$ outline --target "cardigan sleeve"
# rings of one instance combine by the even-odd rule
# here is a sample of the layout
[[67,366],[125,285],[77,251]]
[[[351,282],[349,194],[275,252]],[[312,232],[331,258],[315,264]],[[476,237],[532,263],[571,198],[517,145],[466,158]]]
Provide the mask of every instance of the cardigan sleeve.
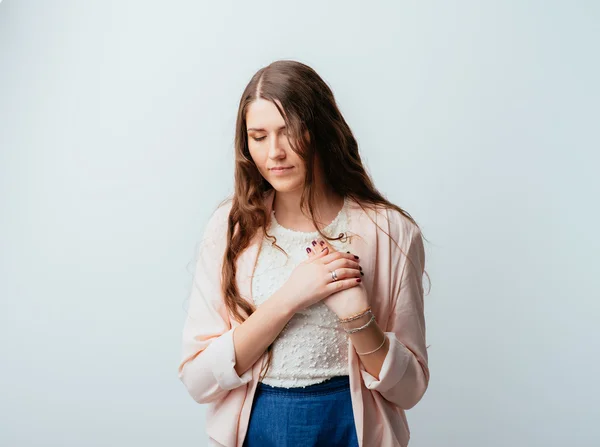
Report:
[[216,401],[226,396],[229,391],[249,382],[253,376],[251,367],[239,377],[234,367],[236,363],[232,329],[221,290],[221,270],[226,236],[225,225],[227,209],[223,207],[218,209],[210,218],[199,247],[189,299],[189,305],[183,329],[182,342],[182,355],[178,370],[178,376],[194,400],[201,404]]
[[387,400],[403,409],[410,409],[420,401],[428,386],[430,376],[428,364],[422,278],[425,264],[425,255],[422,236],[420,230],[416,225],[412,225],[409,241],[404,252],[408,254],[408,258],[400,254],[395,244],[391,242],[397,250],[390,249],[394,260],[401,256],[404,260],[397,269],[392,268],[391,292],[395,299],[387,325],[384,329],[385,336],[389,339],[389,349],[382,365],[378,380],[366,371],[361,363],[360,368],[364,383],[368,389],[377,391]]

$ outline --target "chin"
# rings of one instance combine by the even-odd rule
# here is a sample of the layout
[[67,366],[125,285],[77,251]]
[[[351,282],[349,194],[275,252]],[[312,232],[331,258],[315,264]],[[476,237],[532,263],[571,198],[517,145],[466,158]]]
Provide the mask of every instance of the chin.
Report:
[[269,182],[274,189],[279,192],[289,192],[297,190],[303,187],[303,183],[296,181],[284,181],[276,179]]

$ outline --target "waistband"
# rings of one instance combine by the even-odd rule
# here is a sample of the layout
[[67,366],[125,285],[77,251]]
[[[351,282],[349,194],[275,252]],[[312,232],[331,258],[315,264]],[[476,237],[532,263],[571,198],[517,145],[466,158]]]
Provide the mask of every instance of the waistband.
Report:
[[269,393],[273,393],[293,395],[300,395],[319,394],[344,390],[349,390],[349,375],[343,375],[341,376],[335,376],[319,383],[310,385],[303,387],[294,387],[290,388],[273,386],[260,382],[257,385],[257,391]]

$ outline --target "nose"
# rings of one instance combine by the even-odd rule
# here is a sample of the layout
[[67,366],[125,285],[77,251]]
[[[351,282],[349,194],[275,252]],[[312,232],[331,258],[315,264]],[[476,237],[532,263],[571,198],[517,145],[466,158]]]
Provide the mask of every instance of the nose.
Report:
[[285,157],[285,151],[282,144],[277,136],[272,136],[269,140],[269,147],[268,154],[269,158],[273,159],[277,159]]

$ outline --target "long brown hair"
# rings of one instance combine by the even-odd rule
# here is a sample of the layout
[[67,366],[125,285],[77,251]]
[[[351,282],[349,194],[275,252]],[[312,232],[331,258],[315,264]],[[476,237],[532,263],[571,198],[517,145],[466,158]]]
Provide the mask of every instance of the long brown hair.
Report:
[[[321,237],[330,240],[336,240],[322,233],[313,213],[316,193],[313,178],[313,164],[315,156],[319,157],[327,183],[340,196],[354,199],[362,206],[373,209],[379,206],[396,210],[418,226],[410,214],[388,200],[377,190],[362,164],[357,142],[339,109],[330,88],[311,67],[293,60],[278,60],[261,69],[251,78],[240,99],[235,132],[235,181],[231,207],[228,218],[227,243],[223,259],[222,274],[222,291],[228,312],[241,324],[256,310],[256,306],[241,297],[235,281],[237,258],[250,243],[257,231],[262,230],[268,235],[269,216],[263,200],[265,193],[273,188],[261,175],[249,152],[246,124],[246,115],[248,107],[252,102],[260,98],[273,102],[285,121],[290,145],[305,163],[306,173],[300,208],[307,202],[311,218]],[[271,363],[272,353],[270,344],[268,351],[267,371]]]

